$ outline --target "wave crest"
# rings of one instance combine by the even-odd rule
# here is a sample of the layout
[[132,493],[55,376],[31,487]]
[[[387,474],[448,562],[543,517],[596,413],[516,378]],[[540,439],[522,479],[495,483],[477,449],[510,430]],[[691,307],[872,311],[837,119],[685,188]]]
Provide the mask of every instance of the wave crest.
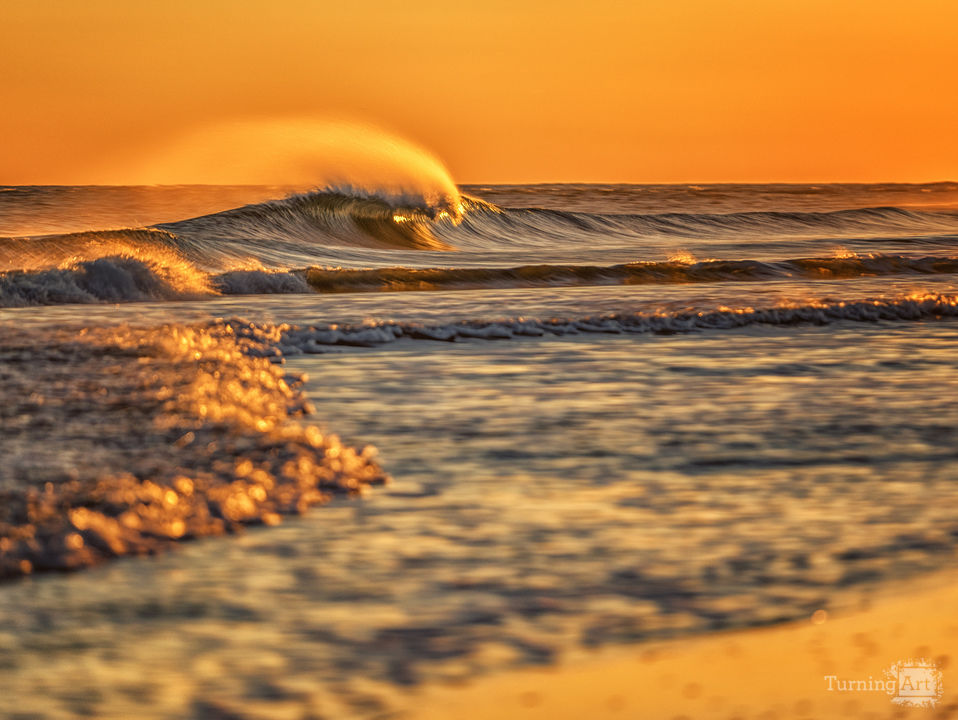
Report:
[[833,257],[798,258],[775,261],[743,260],[696,260],[690,256],[662,262],[638,262],[607,266],[543,264],[501,268],[419,268],[397,267],[362,269],[324,268],[315,267],[299,270],[270,270],[255,266],[207,274],[177,255],[153,250],[68,262],[58,268],[0,273],[0,307],[76,303],[187,299],[218,295],[431,291],[506,288],[742,282],[803,279],[834,280],[886,276],[926,276],[958,273],[958,257],[839,253]]
[[65,267],[34,271],[19,271],[0,273],[0,307],[16,307],[54,304],[195,299],[213,294],[206,275],[181,262],[165,263],[120,255],[75,262]]
[[158,226],[201,247],[240,241],[260,241],[278,239],[298,241],[307,249],[312,244],[381,248],[399,248],[423,250],[452,250],[452,246],[435,235],[432,224],[439,219],[453,224],[459,221],[464,206],[458,201],[431,203],[419,196],[395,195],[347,187],[341,187],[297,195]]

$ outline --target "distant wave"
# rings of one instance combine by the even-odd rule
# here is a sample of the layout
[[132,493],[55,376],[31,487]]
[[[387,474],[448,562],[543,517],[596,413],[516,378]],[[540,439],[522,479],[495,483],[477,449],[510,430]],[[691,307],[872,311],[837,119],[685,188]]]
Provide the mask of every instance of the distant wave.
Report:
[[503,288],[739,282],[797,279],[832,280],[885,276],[920,276],[958,274],[958,257],[887,255],[879,254],[790,259],[777,261],[725,260],[639,262],[606,266],[545,264],[499,268],[440,268],[422,269],[398,267],[364,269],[316,268],[294,270],[238,269],[220,273],[204,273],[174,255],[173,259],[153,253],[114,255],[51,269],[0,273],[0,307],[80,303],[194,299],[219,295],[240,295],[313,292],[332,293],[428,291]]
[[531,208],[502,208],[486,203],[470,205],[468,197],[462,223],[453,228],[439,228],[439,235],[457,247],[480,245],[494,240],[508,247],[518,244],[547,244],[566,241],[582,242],[591,237],[637,239],[653,237],[708,238],[743,236],[840,238],[847,237],[918,237],[934,234],[958,234],[958,213],[950,211],[926,212],[893,207],[880,207],[824,212],[771,212],[627,214],[600,214]]
[[958,212],[930,212],[884,207],[826,212],[749,212],[725,213],[605,214],[526,208],[504,208],[467,196],[430,204],[421,197],[395,195],[369,188],[337,187],[273,200],[184,220],[141,228],[105,230],[21,238],[0,238],[0,270],[32,270],[59,266],[66,262],[92,260],[122,252],[123,247],[174,253],[207,273],[257,265],[268,268],[301,267],[335,260],[338,252],[359,249],[378,251],[442,251],[459,250],[493,252],[521,249],[548,262],[550,251],[579,253],[590,247],[634,248],[638,256],[657,239],[664,246],[680,246],[679,239],[756,242],[779,242],[798,237],[839,245],[844,240],[886,239],[906,245],[947,246],[958,242]]
[[509,318],[492,321],[472,321],[432,324],[387,321],[357,325],[320,325],[305,327],[283,327],[277,336],[271,329],[237,318],[226,321],[237,335],[259,338],[273,337],[272,351],[263,351],[261,344],[255,352],[271,354],[278,360],[282,355],[319,354],[329,352],[336,347],[378,347],[401,339],[452,342],[475,339],[503,340],[533,337],[590,334],[671,334],[740,328],[755,325],[784,326],[807,325],[824,325],[844,321],[867,322],[892,321],[911,321],[958,317],[958,295],[912,294],[890,299],[800,302],[765,307],[720,308],[702,311],[617,313],[578,317],[552,318]]
[[726,260],[639,262],[607,266],[542,264],[505,268],[452,268],[420,269],[400,267],[356,270],[309,268],[305,277],[311,286],[322,292],[434,290],[579,285],[685,283],[773,280],[790,278],[833,279],[906,274],[943,274],[958,273],[958,257],[919,257],[874,254],[861,256],[801,258],[778,261]]

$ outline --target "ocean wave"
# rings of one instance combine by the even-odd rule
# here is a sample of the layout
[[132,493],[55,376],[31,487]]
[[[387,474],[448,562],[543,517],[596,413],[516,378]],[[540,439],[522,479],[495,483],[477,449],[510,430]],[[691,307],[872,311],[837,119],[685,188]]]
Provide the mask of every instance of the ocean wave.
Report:
[[258,325],[238,318],[213,321],[214,326],[225,322],[237,336],[256,340],[255,353],[279,361],[283,355],[322,354],[336,347],[377,347],[404,339],[449,342],[472,340],[504,340],[534,337],[591,334],[673,334],[713,330],[726,330],[758,325],[783,327],[801,325],[826,325],[843,321],[865,322],[896,321],[915,321],[958,317],[958,295],[932,294],[910,294],[888,299],[843,300],[784,303],[764,308],[742,307],[721,307],[702,311],[614,313],[576,317],[554,318],[506,318],[492,321],[480,320],[433,324],[386,321],[351,325],[331,324],[302,327],[285,326],[276,334],[271,326]]
[[[259,264],[265,268],[301,267],[320,262],[337,262],[342,252],[477,250],[488,254],[519,249],[548,263],[551,252],[580,255],[587,248],[634,248],[637,254],[677,247],[679,238],[707,242],[782,243],[799,237],[837,246],[848,241],[887,240],[894,244],[948,246],[958,240],[958,213],[944,211],[930,212],[893,207],[880,207],[828,212],[780,212],[607,214],[528,208],[504,208],[467,196],[429,203],[422,197],[343,186],[257,203],[198,217],[141,228],[106,230],[20,238],[0,238],[0,270],[32,270],[59,266],[68,261],[92,260],[127,249],[173,252],[207,273]],[[359,254],[351,262],[367,257]]]
[[958,213],[951,211],[920,211],[894,207],[879,207],[821,212],[790,212],[760,211],[720,213],[603,214],[534,208],[500,208],[489,203],[470,204],[473,199],[466,197],[464,206],[467,210],[458,226],[438,229],[439,235],[457,247],[491,241],[507,245],[553,243],[559,241],[582,241],[591,237],[602,238],[640,239],[652,237],[702,239],[736,237],[804,237],[827,238],[864,237],[922,237],[931,234],[958,234]]
[[459,201],[427,204],[424,199],[414,196],[392,195],[359,188],[339,187],[317,192],[296,195],[168,224],[161,224],[156,227],[201,245],[222,241],[283,239],[299,241],[303,243],[338,244],[355,247],[416,249],[423,250],[448,250],[453,248],[433,233],[433,224],[438,221],[458,222],[464,209]]
[[207,276],[186,263],[163,263],[126,256],[111,256],[71,264],[67,267],[33,271],[19,271],[0,273],[0,307],[17,307],[58,304],[197,299],[214,293],[208,282]]
[[0,238],[0,271],[26,271],[54,268],[68,263],[94,260],[113,255],[172,255],[205,271],[228,270],[240,265],[289,266],[291,258],[305,264],[329,247],[449,251],[453,247],[436,235],[437,224],[456,225],[465,209],[458,199],[428,204],[418,196],[388,194],[371,189],[340,187],[258,203],[199,217],[147,227],[113,229],[38,236]]
[[418,268],[396,267],[362,269],[312,268],[295,270],[237,269],[219,273],[204,273],[176,255],[142,251],[138,254],[121,254],[70,263],[54,269],[0,273],[0,307],[84,303],[198,299],[220,295],[385,292],[618,285],[633,285],[753,282],[776,280],[834,280],[887,276],[921,276],[958,274],[958,257],[847,254],[830,257],[786,259],[777,261],[676,259],[663,262],[639,262],[606,266],[545,264],[500,268]]
[[423,269],[399,267],[363,269],[359,270],[311,268],[306,272],[306,279],[312,287],[322,292],[405,291],[581,285],[728,282],[770,280],[794,278],[821,279],[837,279],[869,276],[917,274],[921,275],[958,273],[958,257],[920,257],[876,254],[848,256],[791,259],[778,261],[743,260],[672,260],[665,262],[638,262],[608,266],[543,264],[504,268],[445,268]]

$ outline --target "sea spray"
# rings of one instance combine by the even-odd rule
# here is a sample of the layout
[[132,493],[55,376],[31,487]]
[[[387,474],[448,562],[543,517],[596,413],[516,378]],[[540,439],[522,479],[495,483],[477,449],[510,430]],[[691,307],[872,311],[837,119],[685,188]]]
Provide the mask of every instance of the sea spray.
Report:
[[367,123],[309,119],[271,119],[267,120],[237,120],[199,127],[173,140],[159,151],[131,163],[128,169],[112,172],[110,182],[152,184],[264,184],[303,185],[318,188],[361,188],[372,195],[416,200],[427,205],[443,203],[453,206],[458,202],[459,192],[443,163],[428,151],[405,139]]

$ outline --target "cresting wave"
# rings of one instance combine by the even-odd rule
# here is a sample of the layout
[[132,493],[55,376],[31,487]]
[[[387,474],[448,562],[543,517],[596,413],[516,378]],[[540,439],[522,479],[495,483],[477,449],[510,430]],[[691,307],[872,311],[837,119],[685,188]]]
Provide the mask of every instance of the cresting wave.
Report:
[[739,212],[723,214],[675,213],[635,215],[601,214],[529,208],[504,208],[467,196],[444,196],[438,200],[411,192],[395,194],[374,188],[339,186],[193,218],[133,229],[105,230],[21,238],[0,238],[0,270],[19,270],[55,266],[69,260],[91,260],[107,255],[109,246],[124,242],[140,250],[155,249],[176,253],[200,269],[211,271],[232,269],[240,264],[258,263],[266,267],[304,267],[317,260],[328,247],[409,250],[483,250],[578,248],[614,241],[641,250],[648,238],[811,237],[840,243],[842,239],[890,238],[909,243],[953,244],[958,235],[958,212],[924,212],[891,207],[818,212]]
[[0,271],[41,269],[118,254],[175,256],[205,271],[223,270],[244,264],[286,265],[289,258],[307,259],[318,249],[330,246],[425,250],[447,250],[452,248],[433,232],[437,223],[456,225],[467,207],[457,196],[432,204],[414,194],[394,195],[370,189],[342,187],[292,196],[189,219],[142,228],[89,231],[54,235],[0,238]]
[[[928,212],[889,207],[817,212],[739,212],[724,214],[681,213],[616,215],[537,209],[509,209],[457,194],[438,197],[382,189],[340,186],[149,227],[40,236],[0,238],[0,307],[71,303],[194,299],[224,294],[387,291],[566,285],[715,282],[796,278],[849,278],[873,275],[958,273],[958,260],[950,255],[895,254],[923,248],[926,254],[953,247],[958,237],[958,214],[950,211]],[[588,249],[615,247],[616,258],[667,252],[678,244],[677,238],[701,239],[727,251],[725,259],[696,261],[692,258],[610,264],[582,264],[582,259],[599,257]],[[889,240],[882,253],[762,260],[763,248],[779,255],[796,236],[816,238],[813,243],[795,243],[792,250],[839,246],[846,237],[867,245],[868,239]],[[474,267],[475,257],[459,267],[452,253],[450,267],[407,267],[430,250],[479,253],[487,267]],[[515,257],[533,260],[534,264],[495,265],[498,254]],[[331,268],[343,259],[359,269]],[[765,237],[782,241],[772,249]],[[562,264],[549,258],[571,258]]]
[[366,247],[429,250],[451,250],[451,246],[434,235],[433,226],[436,221],[446,221],[453,226],[461,220],[465,206],[458,196],[431,202],[424,197],[413,194],[392,194],[360,188],[339,187],[246,206],[192,219],[158,225],[157,228],[185,241],[188,246],[215,251],[223,244],[271,239],[304,243],[307,250],[310,243]]
[[639,262],[605,266],[544,264],[502,268],[438,268],[424,269],[397,267],[363,269],[313,268],[291,271],[256,269],[239,269],[221,273],[202,273],[178,257],[131,251],[92,260],[75,262],[53,269],[0,273],[0,307],[17,307],[54,304],[198,299],[220,295],[429,291],[503,288],[740,282],[794,279],[830,280],[886,276],[926,276],[958,273],[958,257],[886,255],[879,254],[793,259],[774,261],[677,259],[664,262]]

